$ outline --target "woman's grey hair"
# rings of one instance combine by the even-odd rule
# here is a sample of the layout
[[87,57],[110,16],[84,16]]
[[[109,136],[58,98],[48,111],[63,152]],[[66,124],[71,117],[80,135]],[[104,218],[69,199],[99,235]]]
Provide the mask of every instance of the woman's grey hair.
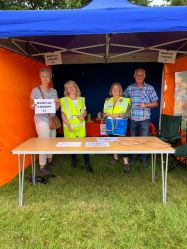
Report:
[[64,85],[64,96],[68,96],[69,95],[68,90],[68,86],[74,86],[76,89],[76,96],[79,97],[81,96],[81,92],[76,82],[72,80],[67,81]]
[[121,84],[118,82],[114,82],[111,86],[109,92],[109,96],[112,96],[112,91],[114,87],[114,86],[118,86],[119,88],[120,96],[123,96],[123,90]]
[[42,74],[40,73],[46,72],[44,73],[48,73],[50,77],[51,80],[52,78],[52,72],[51,68],[41,68],[39,72],[40,76]]

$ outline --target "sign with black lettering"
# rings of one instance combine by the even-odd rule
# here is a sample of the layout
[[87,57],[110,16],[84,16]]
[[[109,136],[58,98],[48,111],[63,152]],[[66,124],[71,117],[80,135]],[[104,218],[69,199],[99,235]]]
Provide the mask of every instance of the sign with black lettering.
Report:
[[62,64],[62,59],[61,52],[48,52],[50,53],[46,53],[45,56],[45,64],[48,65],[53,65]]
[[164,50],[159,50],[158,61],[158,62],[165,63],[173,63],[174,65],[176,58],[176,53],[177,55],[176,51]]
[[54,99],[34,99],[35,109],[35,114],[41,114],[52,113],[56,113],[56,109]]

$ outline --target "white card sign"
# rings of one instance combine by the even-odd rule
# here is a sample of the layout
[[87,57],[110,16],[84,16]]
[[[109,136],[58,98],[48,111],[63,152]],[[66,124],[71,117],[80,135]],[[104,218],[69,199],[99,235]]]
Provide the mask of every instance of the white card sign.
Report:
[[176,51],[164,50],[159,50],[158,62],[165,63],[175,63],[176,57],[176,53],[177,55]]
[[56,147],[80,147],[81,146],[81,142],[58,142],[56,145]]
[[117,137],[98,137],[95,139],[99,142],[115,142],[119,140]]
[[109,147],[109,145],[110,147],[109,142],[86,142],[85,145],[87,147]]
[[34,99],[35,109],[35,114],[39,114],[52,113],[56,113],[56,109],[54,99]]
[[48,52],[50,53],[46,53],[45,56],[45,64],[48,65],[53,65],[62,64],[62,59],[61,52]]
[[106,124],[100,124],[100,135],[107,135],[106,130]]

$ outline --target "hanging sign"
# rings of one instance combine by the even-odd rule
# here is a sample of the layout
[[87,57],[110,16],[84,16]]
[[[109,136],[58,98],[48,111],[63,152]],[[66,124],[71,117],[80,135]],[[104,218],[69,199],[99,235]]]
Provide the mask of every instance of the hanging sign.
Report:
[[45,64],[48,65],[53,65],[62,64],[62,59],[61,52],[48,52],[50,53],[46,53],[45,56]]
[[54,99],[34,99],[35,109],[35,114],[39,114],[52,113],[56,113],[56,109]]
[[174,65],[176,58],[176,53],[177,55],[176,51],[164,50],[159,50],[158,61],[158,62],[165,63],[173,63]]

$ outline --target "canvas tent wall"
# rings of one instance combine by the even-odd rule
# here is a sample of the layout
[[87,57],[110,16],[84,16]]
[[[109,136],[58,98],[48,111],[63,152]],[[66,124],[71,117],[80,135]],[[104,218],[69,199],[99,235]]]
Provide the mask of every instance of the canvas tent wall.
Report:
[[[36,135],[34,127],[33,118],[33,112],[31,111],[29,106],[30,94],[32,88],[39,84],[38,72],[41,67],[45,67],[42,64],[26,57],[9,51],[4,49],[0,49],[0,98],[1,102],[0,109],[0,177],[0,186],[8,182],[17,175],[18,171],[17,162],[17,158],[9,153],[12,149],[25,140]],[[28,159],[27,164],[31,162]]]
[[[43,56],[46,52],[59,51],[62,53],[63,63],[110,63],[124,61],[139,61],[156,62],[159,49],[176,50],[178,56],[184,56],[187,52],[187,7],[155,7],[149,8],[134,6],[124,0],[95,0],[86,8],[78,10],[60,10],[38,11],[0,11],[0,47],[13,51],[22,55],[16,55],[1,49],[0,72],[1,116],[0,129],[2,134],[0,142],[1,150],[1,170],[0,186],[12,179],[17,173],[16,169],[17,165],[16,158],[10,155],[10,150],[28,137],[35,135],[32,114],[28,107],[29,93],[34,84],[38,84],[38,78],[37,73],[42,64],[38,62],[34,62],[31,58],[38,61],[43,62]],[[11,100],[7,103],[7,97]],[[6,141],[12,141],[11,144]],[[165,111],[167,113],[167,105]]]

